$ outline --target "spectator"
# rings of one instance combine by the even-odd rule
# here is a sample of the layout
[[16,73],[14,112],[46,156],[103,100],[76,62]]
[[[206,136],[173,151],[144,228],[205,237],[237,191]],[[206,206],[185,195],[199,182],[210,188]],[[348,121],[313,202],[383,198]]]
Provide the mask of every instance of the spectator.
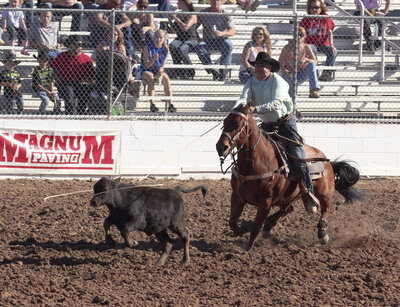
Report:
[[[371,51],[375,51],[381,47],[381,41],[374,41],[371,36],[372,36],[370,27],[371,23],[376,23],[378,26],[378,35],[381,36],[383,23],[383,20],[373,19],[364,19],[363,35],[366,42],[366,49]],[[379,16],[377,15],[383,16],[387,15],[390,9],[391,0],[385,0],[385,7],[383,12],[379,11],[382,0],[361,0],[364,6],[364,16]],[[358,4],[358,2],[355,2],[356,6],[356,10],[354,13],[355,16],[361,16],[361,8]]]
[[[149,43],[144,47],[143,56],[143,62],[139,68],[139,72],[144,83],[146,83],[148,87],[148,95],[153,97],[155,93],[154,88],[155,82],[161,83],[164,87],[164,94],[167,96],[172,96],[172,92],[170,80],[168,76],[164,71],[164,68],[169,54],[169,50],[166,41],[166,31],[160,29],[155,32],[154,41]],[[156,112],[159,110],[152,99],[150,101],[150,112]],[[169,103],[168,112],[176,112],[176,109],[172,103],[172,99],[169,99]]]
[[39,64],[34,70],[32,74],[32,88],[37,95],[42,101],[38,111],[38,114],[42,115],[46,113],[46,109],[50,102],[50,101],[54,103],[54,114],[60,114],[61,110],[61,103],[60,99],[58,95],[54,90],[53,69],[48,66],[50,58],[47,53],[43,52],[39,52],[37,56],[33,55],[37,60]]
[[[230,65],[231,63],[233,46],[231,40],[228,38],[235,34],[235,29],[232,16],[222,15],[218,16],[202,15],[199,18],[198,24],[203,25],[203,41],[198,44],[196,48],[196,51],[201,61],[205,65],[212,64],[209,52],[213,50],[221,52],[221,56],[220,65]],[[211,6],[201,11],[203,12],[222,13],[226,12],[221,6],[222,0],[211,0]],[[227,78],[227,70],[218,71],[214,69],[206,69],[207,73],[212,73],[213,79],[221,81]]]
[[[123,13],[117,13],[115,17],[115,28],[122,31],[124,36],[126,50],[126,54],[129,59],[132,59],[134,52],[132,41],[132,31],[130,27],[131,22],[127,16]],[[110,20],[111,22],[111,13],[97,13],[94,17],[95,24],[93,27],[91,33],[93,46],[95,49],[103,39],[105,30],[111,27]],[[103,10],[122,9],[121,0],[107,0],[106,4],[101,5],[97,8]]]
[[[29,53],[26,49],[28,41],[27,40],[27,28],[24,19],[24,15],[22,11],[2,11],[2,22],[0,30],[0,40],[4,42],[2,39],[3,32],[8,32],[9,36],[10,46],[15,46],[17,39],[21,41],[22,46],[24,47],[21,52],[24,55],[29,55]],[[10,0],[8,5],[5,7],[10,8],[19,8],[20,4],[19,0]],[[14,49],[10,52],[15,53]]]
[[[168,16],[172,32],[176,34],[176,38],[171,42],[169,46],[174,64],[184,64],[191,65],[192,63],[189,56],[189,52],[194,51],[198,43],[198,34],[196,29],[197,25],[197,15],[170,14]],[[177,73],[177,77],[184,79],[193,79],[195,73],[194,69],[179,69],[173,70]],[[185,12],[194,12],[194,8],[191,0],[178,0],[178,8]]]
[[[92,59],[87,55],[82,52],[82,41],[80,37],[76,35],[73,35],[68,37],[65,44],[70,50],[60,53],[57,57],[51,64],[50,67],[54,69],[56,77],[56,83],[59,93],[65,104],[65,113],[68,115],[72,115],[76,113],[80,115],[85,114],[90,102],[90,96],[91,84],[94,74],[94,68]],[[78,102],[75,108],[75,98]]]
[[272,46],[270,38],[270,34],[266,28],[262,26],[258,26],[253,29],[251,39],[244,47],[242,54],[242,64],[239,70],[239,78],[242,83],[246,83],[249,78],[253,75],[254,71],[254,67],[250,63],[250,61],[255,61],[258,53],[262,51],[266,52],[272,58]]
[[131,27],[132,29],[132,35],[136,50],[138,50],[141,54],[144,46],[153,41],[154,35],[153,33],[154,29],[154,14],[147,14],[143,12],[147,9],[149,4],[148,0],[139,0],[137,3],[137,12],[130,14],[130,16],[132,23]]
[[5,58],[2,62],[4,63],[6,68],[1,72],[0,79],[0,85],[4,87],[4,94],[6,110],[6,114],[15,114],[15,104],[17,104],[17,114],[23,114],[24,103],[23,98],[21,91],[21,86],[22,86],[20,73],[14,68],[21,62],[16,60],[16,55],[10,52],[6,54]]
[[[305,29],[299,26],[299,34],[298,55],[297,59],[298,63],[297,72],[297,85],[307,80],[309,81],[310,94],[309,95],[310,98],[319,98],[318,92],[320,88],[318,81],[316,68],[317,60],[310,46],[304,42],[307,36]],[[279,60],[283,78],[288,82],[290,88],[289,92],[293,98],[294,93],[293,88],[293,62],[295,43],[293,40],[283,47]]]
[[108,27],[104,33],[104,40],[99,43],[96,48],[96,51],[101,52],[99,51],[103,51],[110,50],[110,46],[112,45],[112,49],[116,51],[118,51],[122,53],[126,56],[126,49],[125,47],[123,34],[121,30],[116,28],[115,27],[114,34],[114,43],[111,43],[111,31]]
[[[24,16],[26,23],[27,28],[29,29],[33,23],[34,21],[34,13],[32,12],[24,12]],[[21,3],[21,8],[31,8],[31,10],[34,6],[34,4],[32,0],[23,0],[22,5]]]
[[61,47],[58,42],[59,36],[59,26],[57,22],[52,22],[52,13],[49,11],[41,11],[39,20],[36,20],[33,25],[29,30],[28,35],[29,41],[29,45],[33,48],[39,49],[37,51],[47,52],[52,61],[60,52]]
[[[333,30],[335,26],[331,18],[312,18],[306,17],[301,22],[299,26],[304,28],[308,34],[305,43],[310,45],[317,59],[317,52],[323,52],[326,56],[325,66],[333,66],[337,55],[337,50],[334,45],[333,38]],[[309,0],[307,4],[307,13],[310,15],[318,15],[327,16],[327,8],[322,0]],[[334,81],[334,71],[330,70],[324,70],[319,79],[321,81]]]
[[[74,0],[43,0],[38,6],[38,8],[44,8],[65,9],[69,9],[84,10],[84,5],[80,1]],[[72,15],[71,31],[82,31],[83,12],[78,12],[72,13],[67,11],[65,12],[56,12],[53,17],[53,21],[55,21],[55,17],[59,17],[61,18],[68,15]]]
[[[102,4],[99,2],[105,1],[103,0],[99,1],[95,0],[81,0],[82,5],[83,3],[84,9],[96,9]],[[92,18],[92,14],[88,14],[87,18],[91,19]]]

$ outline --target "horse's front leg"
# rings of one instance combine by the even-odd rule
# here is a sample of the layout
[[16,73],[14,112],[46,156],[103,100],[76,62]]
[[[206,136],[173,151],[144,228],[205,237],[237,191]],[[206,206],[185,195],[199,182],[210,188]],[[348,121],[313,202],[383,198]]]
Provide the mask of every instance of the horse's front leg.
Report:
[[238,220],[243,211],[245,203],[243,203],[241,199],[234,190],[231,195],[231,209],[229,223],[230,229],[233,230],[235,236],[240,236],[244,233],[246,232],[243,228],[238,226]]
[[250,251],[254,243],[254,242],[260,231],[263,223],[266,218],[267,217],[270,210],[272,199],[268,198],[265,202],[259,205],[257,209],[257,212],[255,220],[252,226],[252,229],[250,233],[250,239],[246,248],[247,251]]
[[282,208],[278,211],[271,215],[267,217],[264,223],[263,232],[263,237],[266,238],[269,236],[271,231],[273,227],[277,224],[278,220],[282,218],[288,214],[294,211],[294,209],[292,205],[288,205],[290,206],[286,206],[283,210]]

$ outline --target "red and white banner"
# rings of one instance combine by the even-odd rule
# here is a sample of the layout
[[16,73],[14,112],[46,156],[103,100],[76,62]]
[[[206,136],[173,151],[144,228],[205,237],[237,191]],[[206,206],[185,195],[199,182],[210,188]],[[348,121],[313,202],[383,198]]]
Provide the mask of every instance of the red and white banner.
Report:
[[84,175],[115,175],[119,174],[119,169],[121,150],[121,131],[71,132],[25,130],[9,129],[0,128],[0,174],[29,174],[52,175],[71,175],[75,174]]

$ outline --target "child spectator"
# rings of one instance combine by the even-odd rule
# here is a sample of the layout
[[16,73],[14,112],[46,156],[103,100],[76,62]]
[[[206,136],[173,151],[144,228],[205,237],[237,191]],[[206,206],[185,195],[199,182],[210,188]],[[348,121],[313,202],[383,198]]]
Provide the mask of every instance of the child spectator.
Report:
[[[160,29],[155,32],[154,39],[154,44],[152,41],[144,47],[143,54],[143,61],[139,69],[138,73],[141,73],[141,77],[148,86],[148,96],[155,96],[154,86],[156,81],[164,86],[164,94],[167,96],[172,96],[172,92],[170,80],[168,76],[163,70],[170,52],[166,43],[166,32]],[[156,112],[159,110],[154,103],[153,99],[150,99],[150,112]],[[172,103],[172,99],[169,99],[169,103],[168,112],[176,112],[176,109]]]
[[[23,47],[24,47],[21,52],[24,55],[29,55],[29,53],[26,49],[27,45],[27,28],[24,19],[24,15],[22,11],[2,11],[2,23],[0,31],[0,44],[5,42],[1,39],[4,32],[8,32],[9,34],[10,46],[14,46],[19,38],[20,40]],[[16,8],[20,6],[20,0],[10,0],[7,6],[9,8]],[[12,50],[11,52],[13,53],[16,51]]]
[[17,102],[17,114],[23,114],[24,103],[21,91],[21,76],[19,72],[14,68],[21,62],[16,60],[16,56],[12,53],[8,53],[5,58],[2,62],[4,63],[6,68],[1,72],[0,79],[0,85],[4,87],[4,93],[6,109],[6,114],[15,114],[14,106]]
[[42,102],[39,108],[38,114],[42,115],[45,114],[48,105],[51,100],[54,104],[54,114],[60,114],[61,104],[60,98],[56,92],[54,92],[53,69],[47,66],[50,59],[47,53],[43,52],[39,52],[37,56],[33,55],[37,60],[39,64],[34,70],[32,74],[32,88],[40,98]]
[[52,22],[52,11],[41,11],[39,19],[34,22],[33,27],[30,28],[28,34],[29,40],[29,44],[32,48],[36,48],[39,51],[46,51],[52,60],[60,53],[61,47],[58,42],[59,36],[59,26],[57,22]]

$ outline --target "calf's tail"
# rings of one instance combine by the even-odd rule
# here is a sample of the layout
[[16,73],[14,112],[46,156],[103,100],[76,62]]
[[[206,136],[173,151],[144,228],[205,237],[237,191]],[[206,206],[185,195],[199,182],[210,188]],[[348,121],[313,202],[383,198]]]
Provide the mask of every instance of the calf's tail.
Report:
[[186,189],[180,186],[176,186],[174,189],[178,192],[189,193],[194,192],[201,189],[203,197],[204,199],[207,194],[208,194],[208,190],[206,186],[202,185],[200,185],[191,189]]
[[335,188],[341,195],[345,197],[345,203],[352,203],[355,201],[361,201],[366,200],[367,196],[366,192],[355,188],[354,186],[358,181],[360,177],[359,171],[355,167],[350,164],[352,162],[346,160],[340,161],[336,160],[331,163],[332,167],[335,174]]

